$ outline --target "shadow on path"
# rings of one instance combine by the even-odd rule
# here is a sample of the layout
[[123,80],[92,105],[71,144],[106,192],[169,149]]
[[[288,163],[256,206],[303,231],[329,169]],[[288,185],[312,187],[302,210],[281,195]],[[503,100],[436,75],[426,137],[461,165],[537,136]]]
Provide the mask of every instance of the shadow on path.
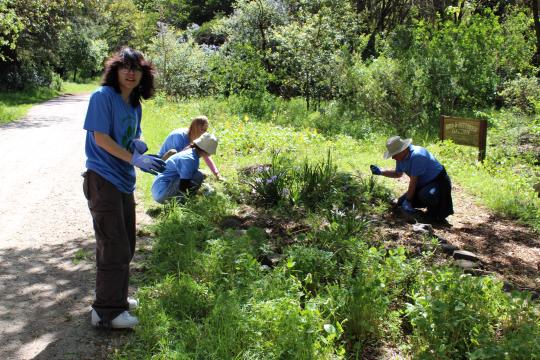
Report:
[[[64,244],[48,245],[41,245],[39,249],[31,248],[20,250],[9,248],[0,250],[0,292],[3,298],[0,309],[0,337],[2,344],[0,351],[0,359],[105,359],[114,346],[125,342],[130,333],[123,331],[98,331],[90,326],[89,310],[93,297],[95,271],[94,260],[94,238],[77,238]],[[83,259],[77,264],[73,263],[77,253]]]

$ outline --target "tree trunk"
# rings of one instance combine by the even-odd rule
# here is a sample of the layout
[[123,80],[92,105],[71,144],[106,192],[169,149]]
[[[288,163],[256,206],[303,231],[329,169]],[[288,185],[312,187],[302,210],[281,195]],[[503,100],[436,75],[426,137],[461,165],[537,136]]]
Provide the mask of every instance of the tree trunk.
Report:
[[[533,65],[538,66],[536,67],[540,66],[540,32],[539,9],[539,0],[530,0],[530,4],[533,12],[534,24],[536,36],[536,52],[533,57],[532,61]],[[536,75],[540,77],[540,72]]]

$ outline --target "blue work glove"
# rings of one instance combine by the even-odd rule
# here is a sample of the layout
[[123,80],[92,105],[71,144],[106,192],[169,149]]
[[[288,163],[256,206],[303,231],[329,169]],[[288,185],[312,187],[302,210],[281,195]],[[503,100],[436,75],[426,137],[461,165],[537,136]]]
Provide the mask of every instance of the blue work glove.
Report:
[[154,155],[145,155],[141,154],[135,149],[130,163],[135,166],[139,167],[142,171],[150,173],[156,175],[164,171],[166,166],[165,162],[158,157]]
[[[144,155],[147,156],[155,158],[161,160],[159,161],[163,161],[158,155],[154,154],[148,154]],[[148,171],[141,168],[141,171],[152,174],[153,175],[158,175],[158,172],[151,170],[153,171]],[[163,171],[159,171],[159,172],[163,172],[164,170],[163,168]]]
[[402,206],[403,202],[407,199],[407,195],[406,193],[404,194],[398,198],[397,203],[398,206]]
[[409,200],[405,199],[402,204],[401,206],[404,211],[411,214],[415,213],[415,209],[412,206],[412,205]]
[[370,169],[373,175],[381,175],[382,173],[381,169],[378,166],[374,165],[370,165]]
[[133,139],[129,147],[130,151],[133,153],[134,153],[136,149],[138,153],[143,154],[148,150],[148,147],[145,142],[139,139]]

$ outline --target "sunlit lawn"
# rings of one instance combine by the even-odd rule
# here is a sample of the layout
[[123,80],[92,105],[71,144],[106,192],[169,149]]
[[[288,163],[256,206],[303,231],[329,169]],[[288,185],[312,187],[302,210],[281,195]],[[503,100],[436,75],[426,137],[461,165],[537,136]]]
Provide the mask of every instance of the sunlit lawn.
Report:
[[7,123],[20,119],[25,116],[28,111],[33,105],[46,101],[62,94],[80,94],[92,92],[98,85],[98,80],[97,79],[84,83],[63,82],[62,90],[58,91],[47,88],[43,88],[21,91],[0,92],[0,124]]
[[[275,151],[292,154],[299,160],[307,158],[311,161],[316,161],[325,157],[329,149],[335,162],[341,170],[369,176],[369,164],[376,164],[385,168],[392,168],[396,165],[393,160],[383,160],[382,155],[384,151],[386,135],[375,136],[369,141],[356,139],[344,135],[326,136],[311,128],[295,128],[275,124],[271,122],[257,121],[244,114],[231,114],[224,101],[212,99],[204,99],[178,103],[157,99],[145,103],[143,113],[143,134],[152,152],[157,153],[164,139],[172,129],[189,126],[190,119],[199,114],[206,114],[210,120],[210,129],[220,140],[218,151],[214,158],[215,162],[222,173],[231,181],[236,180],[238,170],[247,165],[268,163]],[[516,163],[499,164],[496,158],[489,157],[497,150],[495,144],[488,148],[488,156],[484,164],[479,164],[476,159],[478,154],[474,148],[455,145],[450,143],[419,143],[434,153],[446,167],[454,183],[458,184],[468,192],[477,196],[479,202],[506,216],[520,220],[536,229],[540,229],[540,200],[536,197],[531,185],[538,167],[531,164],[521,164],[522,172],[516,171]],[[144,190],[146,200],[151,200],[149,190],[153,177],[145,174],[139,178],[139,188]],[[396,194],[404,189],[397,181],[384,178],[377,179],[393,189]],[[206,166],[203,162],[201,168]]]

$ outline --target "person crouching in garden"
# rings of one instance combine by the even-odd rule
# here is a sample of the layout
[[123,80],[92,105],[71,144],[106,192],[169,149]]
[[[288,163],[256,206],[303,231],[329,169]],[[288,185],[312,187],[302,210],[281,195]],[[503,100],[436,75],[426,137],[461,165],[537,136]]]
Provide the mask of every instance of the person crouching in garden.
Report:
[[[208,118],[202,114],[193,118],[190,124],[189,128],[181,128],[173,130],[167,137],[161,147],[157,155],[164,160],[166,160],[171,156],[176,153],[186,149],[193,141],[208,131],[209,123]],[[203,159],[209,168],[218,180],[224,180],[212,159],[209,155],[207,156],[203,156]]]
[[454,213],[451,194],[451,181],[445,169],[433,155],[426,149],[420,146],[412,145],[412,139],[403,139],[398,136],[392,136],[387,141],[386,146],[387,150],[384,154],[384,159],[393,158],[396,162],[396,166],[395,170],[384,170],[375,165],[371,165],[370,168],[373,175],[380,175],[392,178],[400,178],[404,172],[410,178],[407,192],[398,199],[398,204],[406,212],[410,214],[415,214],[415,208],[427,208],[426,216],[428,221],[439,222],[444,222],[446,218]]
[[217,148],[218,142],[217,138],[213,135],[208,133],[204,133],[191,144],[189,148],[173,155],[166,160],[166,166],[165,171],[157,176],[154,181],[151,189],[154,200],[160,203],[164,203],[168,200],[173,198],[182,201],[187,194],[195,194],[201,186],[205,176],[199,170],[199,158],[215,154]]

